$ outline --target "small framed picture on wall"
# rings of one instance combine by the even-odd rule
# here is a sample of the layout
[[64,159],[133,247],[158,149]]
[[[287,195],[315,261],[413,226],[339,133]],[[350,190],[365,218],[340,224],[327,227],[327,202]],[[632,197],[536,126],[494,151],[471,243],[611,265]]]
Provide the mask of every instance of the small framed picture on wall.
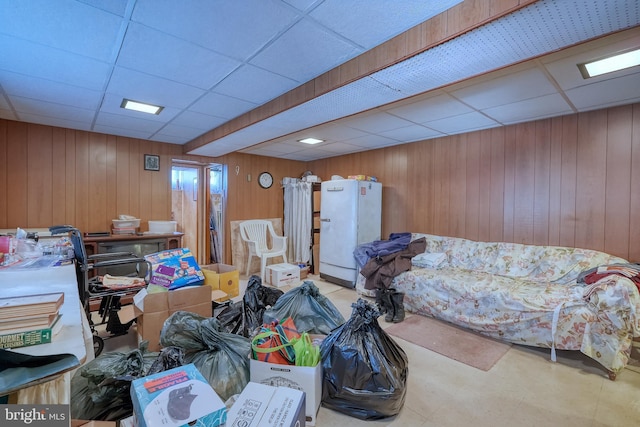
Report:
[[144,157],[144,170],[159,171],[160,169],[160,157],[159,155],[155,155],[145,154]]

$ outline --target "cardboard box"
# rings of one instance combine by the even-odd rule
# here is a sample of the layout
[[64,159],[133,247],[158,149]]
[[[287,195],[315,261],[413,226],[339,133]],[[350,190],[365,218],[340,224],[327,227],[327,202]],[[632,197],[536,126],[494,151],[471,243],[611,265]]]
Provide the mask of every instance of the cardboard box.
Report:
[[229,298],[233,298],[239,295],[239,272],[235,266],[218,263],[202,266],[201,268],[205,278],[204,283],[212,288],[212,290],[220,290],[226,293]]
[[305,392],[285,387],[274,387],[253,382],[249,382],[227,413],[227,426],[258,427],[267,426],[298,427],[305,424]]
[[149,351],[160,351],[160,333],[166,319],[176,311],[187,311],[206,317],[212,317],[211,290],[208,286],[193,286],[157,293],[148,293],[146,289],[139,291],[134,297],[134,313],[137,318],[137,333],[139,342],[145,340],[149,341]]
[[306,425],[314,426],[316,422],[317,413],[320,406],[322,394],[322,364],[320,363],[314,367],[275,364],[251,359],[250,362],[250,381],[277,387],[288,387],[305,392],[305,411]]
[[158,426],[171,427],[194,425],[214,427],[225,423],[227,414],[226,406],[208,382],[193,364],[189,364],[154,374],[131,381],[130,392],[134,414],[138,427],[154,427]]
[[280,287],[288,285],[297,285],[300,281],[300,270],[299,266],[285,263],[275,264],[266,266],[265,279],[266,283],[273,286]]

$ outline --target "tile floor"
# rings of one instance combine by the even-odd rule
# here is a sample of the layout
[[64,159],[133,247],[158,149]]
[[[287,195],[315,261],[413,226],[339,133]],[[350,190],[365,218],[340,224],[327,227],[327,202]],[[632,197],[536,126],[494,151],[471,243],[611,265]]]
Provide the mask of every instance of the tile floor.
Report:
[[[627,369],[620,373],[615,381],[609,380],[604,370],[595,362],[578,352],[559,352],[557,363],[550,362],[548,350],[513,345],[488,373],[463,364],[400,339],[395,339],[407,354],[409,361],[409,375],[405,405],[398,416],[381,420],[363,421],[320,406],[316,426],[408,426],[423,427],[472,426],[476,427],[491,426],[560,426],[567,427],[640,426],[640,371]],[[347,319],[351,316],[351,304],[359,298],[356,291],[325,282],[312,274],[307,280],[313,281],[323,294],[331,300]],[[128,335],[106,339],[104,351],[125,351],[136,346],[135,327]],[[383,328],[389,326],[382,317],[378,320]],[[241,278],[241,283],[246,287],[246,278]]]

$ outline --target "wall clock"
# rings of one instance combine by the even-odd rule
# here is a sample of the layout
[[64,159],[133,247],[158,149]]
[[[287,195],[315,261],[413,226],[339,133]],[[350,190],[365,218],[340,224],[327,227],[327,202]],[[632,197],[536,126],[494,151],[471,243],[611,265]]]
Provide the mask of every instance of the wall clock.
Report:
[[268,172],[261,172],[258,179],[259,184],[261,187],[266,189],[271,187],[273,183],[273,179],[272,175]]

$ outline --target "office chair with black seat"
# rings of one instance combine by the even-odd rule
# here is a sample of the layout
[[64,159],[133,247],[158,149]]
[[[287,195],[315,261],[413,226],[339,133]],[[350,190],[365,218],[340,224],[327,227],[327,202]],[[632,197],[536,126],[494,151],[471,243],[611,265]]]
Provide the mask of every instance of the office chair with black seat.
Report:
[[[77,228],[69,225],[61,225],[48,228],[52,235],[67,234],[73,246],[78,286],[79,297],[85,311],[93,336],[95,357],[99,355],[104,347],[104,339],[126,334],[135,319],[123,324],[118,313],[121,308],[121,297],[132,296],[148,285],[151,273],[151,266],[149,262],[133,253],[127,252],[118,252],[101,254],[87,255],[82,234]],[[133,273],[126,276],[113,276],[107,273],[108,267],[131,265]],[[106,332],[112,334],[108,337],[101,337],[96,330],[96,326],[106,325]],[[100,319],[97,323],[92,320],[92,311],[97,311]]]

